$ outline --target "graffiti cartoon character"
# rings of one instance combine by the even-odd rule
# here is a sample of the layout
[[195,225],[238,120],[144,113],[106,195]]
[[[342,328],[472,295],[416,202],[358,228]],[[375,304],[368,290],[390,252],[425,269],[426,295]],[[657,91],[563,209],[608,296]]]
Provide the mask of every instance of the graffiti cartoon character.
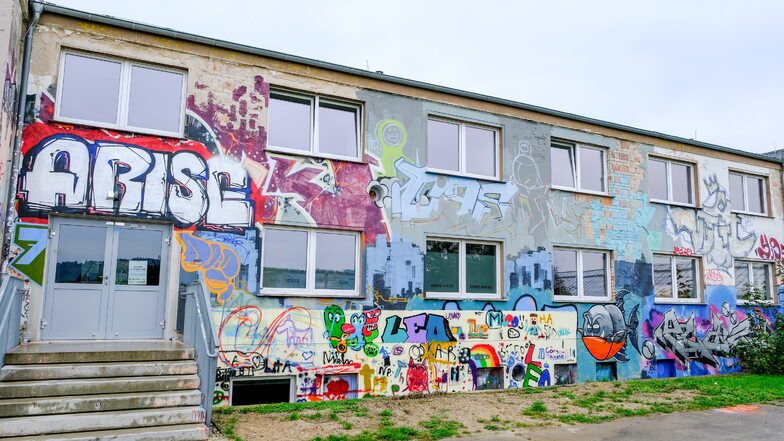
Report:
[[336,305],[329,305],[324,310],[324,320],[326,331],[325,337],[329,340],[331,346],[340,352],[345,352],[347,348],[346,343],[346,337],[344,334],[343,327],[345,323],[345,314],[341,307]]
[[428,390],[428,374],[426,366],[422,363],[414,363],[413,359],[410,359],[407,374],[407,386],[405,390],[408,390],[412,392],[422,392]]
[[379,346],[372,341],[379,335],[378,324],[379,317],[381,314],[381,308],[375,308],[368,311],[364,311],[365,320],[365,324],[362,330],[362,333],[365,338],[366,342],[363,349],[366,355],[370,357],[376,356],[379,352]]
[[595,305],[583,314],[583,326],[578,332],[582,334],[582,340],[586,347],[593,357],[599,360],[605,360],[615,357],[619,361],[628,361],[625,351],[621,351],[630,337],[633,346],[639,352],[636,329],[638,324],[637,311],[639,305],[635,305],[629,316],[629,323],[626,322],[623,304],[623,299],[627,293],[623,292],[617,298],[615,305]]
[[346,342],[351,349],[357,351],[361,350],[365,345],[365,338],[362,332],[366,323],[366,318],[364,314],[360,313],[354,313],[350,318],[350,322],[343,324],[342,328],[343,334],[348,336]]

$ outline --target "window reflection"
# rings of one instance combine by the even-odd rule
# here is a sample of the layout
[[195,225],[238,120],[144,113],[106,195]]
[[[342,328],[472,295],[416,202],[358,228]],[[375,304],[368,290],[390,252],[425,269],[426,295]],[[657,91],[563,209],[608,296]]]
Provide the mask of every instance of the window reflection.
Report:
[[55,283],[101,284],[103,280],[106,237],[106,227],[71,225],[62,225],[58,231],[59,238],[55,274]]

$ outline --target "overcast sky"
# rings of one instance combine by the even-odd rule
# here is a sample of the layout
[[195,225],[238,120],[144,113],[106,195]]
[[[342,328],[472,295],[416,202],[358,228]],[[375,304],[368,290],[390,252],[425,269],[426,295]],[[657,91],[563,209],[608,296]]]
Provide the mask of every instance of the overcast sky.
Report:
[[753,152],[764,152],[784,148],[784,135],[781,131],[784,114],[784,2],[778,1],[606,1],[474,1],[272,0],[267,1],[147,0],[121,1],[91,0],[55,0],[56,4],[235,42],[374,71],[500,97]]

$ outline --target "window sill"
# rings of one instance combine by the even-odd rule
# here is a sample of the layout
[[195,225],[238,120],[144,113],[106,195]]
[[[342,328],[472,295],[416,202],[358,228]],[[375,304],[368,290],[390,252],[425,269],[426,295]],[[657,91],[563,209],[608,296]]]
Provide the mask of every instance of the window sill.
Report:
[[555,296],[554,295],[553,301],[557,303],[578,303],[601,304],[606,304],[613,303],[613,299],[606,297],[603,298],[601,297],[592,298],[582,297]]
[[448,300],[452,301],[456,300],[467,301],[501,301],[505,300],[503,296],[499,295],[478,296],[474,294],[459,294],[442,293],[432,294],[424,293],[425,300]]
[[661,298],[654,298],[654,304],[661,304],[668,305],[666,304],[679,305],[706,305],[706,302],[701,299],[683,299]]
[[426,172],[431,174],[446,175],[446,176],[480,180],[489,182],[500,183],[505,183],[505,181],[499,178],[480,175],[469,174],[431,168],[427,168]]
[[264,150],[271,153],[283,154],[292,156],[296,156],[313,158],[331,160],[354,163],[368,165],[367,159],[355,157],[345,157],[337,155],[324,154],[320,153],[315,153],[308,151],[289,149],[281,147],[267,146]]
[[551,185],[551,190],[555,190],[559,191],[568,192],[576,194],[592,196],[597,196],[611,199],[615,197],[606,192],[599,192],[587,190],[578,189]]
[[311,298],[364,298],[364,296],[358,292],[349,292],[333,291],[327,290],[314,292],[310,291],[305,292],[292,290],[288,291],[269,291],[261,290],[256,295],[260,297],[288,297]]
[[147,130],[131,127],[124,127],[117,125],[84,120],[76,120],[63,117],[55,117],[48,121],[55,123],[86,127],[92,129],[109,129],[134,135],[163,137],[168,138],[182,140],[186,140],[184,133],[176,133],[157,131],[153,129]]
[[751,212],[739,210],[731,210],[731,213],[736,214],[766,218],[772,218],[774,217],[767,213],[761,213]]
[[[775,307],[779,305],[773,300],[762,300],[764,301],[759,301],[754,303],[760,303],[765,307]],[[750,307],[759,306],[757,305],[752,305],[752,302],[747,301],[743,300],[737,300],[737,306],[746,307]]]
[[696,209],[700,209],[700,207],[696,204],[692,204],[677,202],[668,201],[652,199],[649,199],[649,202],[652,203],[670,206],[674,206],[678,207]]

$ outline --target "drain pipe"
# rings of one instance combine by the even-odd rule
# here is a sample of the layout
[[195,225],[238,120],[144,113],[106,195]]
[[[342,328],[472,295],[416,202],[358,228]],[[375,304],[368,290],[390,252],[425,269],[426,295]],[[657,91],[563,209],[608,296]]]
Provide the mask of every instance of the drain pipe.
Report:
[[39,20],[43,9],[43,4],[31,0],[33,14],[31,18],[25,35],[20,82],[18,94],[17,124],[13,152],[11,156],[10,170],[11,174],[8,183],[8,191],[6,196],[7,206],[3,235],[2,252],[2,271],[6,274],[11,240],[18,175],[20,167],[20,155],[22,143],[22,133],[24,126],[25,113],[27,104],[27,91],[33,35],[33,31]]

